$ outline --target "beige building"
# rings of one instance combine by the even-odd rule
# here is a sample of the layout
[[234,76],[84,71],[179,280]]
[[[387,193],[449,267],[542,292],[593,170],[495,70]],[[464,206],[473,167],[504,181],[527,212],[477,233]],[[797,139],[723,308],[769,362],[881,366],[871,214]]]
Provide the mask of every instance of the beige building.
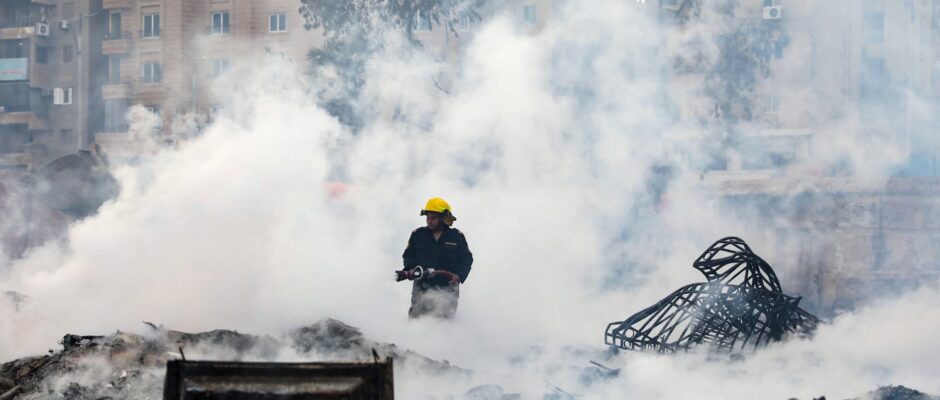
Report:
[[[765,256],[784,272],[784,285],[804,296],[804,304],[815,310],[829,311],[864,303],[877,295],[908,288],[940,278],[940,264],[934,243],[940,235],[940,215],[938,211],[940,160],[937,132],[940,85],[940,0],[861,0],[826,2],[807,0],[756,0],[743,16],[756,24],[780,24],[783,33],[769,43],[771,77],[758,86],[754,99],[757,111],[750,132],[743,132],[742,147],[754,151],[731,161],[726,170],[703,173],[703,181],[729,204],[728,212],[753,220],[766,236],[753,239],[770,249]],[[835,135],[889,138],[891,143],[900,143],[907,161],[886,184],[875,187],[824,169],[807,168],[786,172],[791,162],[815,160],[818,153],[828,151],[826,138]]]
[[216,103],[210,90],[212,81],[235,64],[258,61],[265,52],[275,52],[303,62],[309,49],[319,45],[322,39],[318,32],[305,30],[303,20],[298,11],[301,2],[291,0],[104,0],[101,7],[107,19],[102,51],[106,73],[101,88],[103,107],[103,122],[94,140],[107,150],[134,147],[126,133],[128,126],[126,118],[129,107],[141,105],[156,113],[163,122],[164,130],[169,134],[174,119],[185,114],[207,115]]
[[40,0],[1,0],[0,5],[0,168],[28,170],[41,165],[48,161],[86,147],[88,143],[85,139],[89,130],[89,104],[85,101],[95,90],[88,67],[95,57],[92,35],[88,34],[89,16],[92,12],[89,1]]

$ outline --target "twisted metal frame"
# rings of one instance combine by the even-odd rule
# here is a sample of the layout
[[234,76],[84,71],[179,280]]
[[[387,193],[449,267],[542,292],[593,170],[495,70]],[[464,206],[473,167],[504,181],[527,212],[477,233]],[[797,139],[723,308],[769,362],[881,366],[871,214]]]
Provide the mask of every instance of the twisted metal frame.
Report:
[[706,276],[708,282],[686,285],[655,304],[621,321],[608,324],[605,334],[605,343],[629,350],[642,350],[666,353],[685,349],[694,345],[708,345],[716,350],[729,352],[750,348],[754,350],[771,342],[782,339],[788,333],[810,336],[818,323],[819,319],[799,307],[800,297],[793,297],[783,294],[779,281],[769,264],[752,252],[744,241],[735,237],[728,237],[718,241],[707,249],[692,265]]

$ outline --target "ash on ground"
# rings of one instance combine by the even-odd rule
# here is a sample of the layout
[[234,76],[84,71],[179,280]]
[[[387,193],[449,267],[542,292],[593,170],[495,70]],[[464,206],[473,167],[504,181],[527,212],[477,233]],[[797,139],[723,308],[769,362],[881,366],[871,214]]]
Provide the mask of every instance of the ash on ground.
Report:
[[152,330],[149,335],[139,335],[120,331],[108,336],[85,336],[68,334],[61,340],[62,350],[39,356],[23,358],[0,364],[0,400],[55,399],[80,400],[91,399],[162,399],[166,361],[179,358],[248,361],[283,360],[347,361],[354,360],[371,360],[377,355],[394,358],[396,371],[420,370],[422,374],[448,374],[465,375],[470,372],[389,344],[368,340],[355,328],[333,319],[325,319],[315,324],[294,330],[281,337],[251,335],[223,329],[197,333],[188,333],[165,329],[148,323]]

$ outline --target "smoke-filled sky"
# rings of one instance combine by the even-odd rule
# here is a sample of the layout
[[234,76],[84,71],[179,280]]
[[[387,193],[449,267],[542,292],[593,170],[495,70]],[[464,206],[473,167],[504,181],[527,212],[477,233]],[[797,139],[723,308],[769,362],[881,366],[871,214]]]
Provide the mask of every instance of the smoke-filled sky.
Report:
[[[18,310],[0,300],[0,360],[44,352],[66,333],[88,334],[141,329],[141,319],[188,331],[222,328],[274,334],[331,316],[361,328],[367,336],[486,373],[442,384],[415,372],[401,376],[396,384],[404,398],[462,393],[477,383],[493,382],[511,391],[538,394],[557,384],[590,398],[728,398],[849,397],[886,384],[903,384],[936,394],[940,372],[940,302],[935,284],[839,314],[811,340],[782,343],[733,364],[696,353],[668,357],[624,352],[607,363],[623,370],[619,378],[582,388],[569,369],[586,365],[591,351],[602,352],[605,325],[650,305],[683,284],[703,280],[690,265],[703,249],[722,236],[739,235],[772,265],[787,263],[764,227],[720,208],[720,200],[701,185],[700,173],[716,159],[746,151],[728,137],[728,130],[748,130],[753,123],[714,122],[706,76],[681,70],[678,60],[717,65],[720,51],[715,39],[758,9],[729,2],[734,19],[708,6],[682,29],[664,23],[631,1],[603,0],[563,7],[537,32],[526,29],[508,12],[485,17],[453,66],[414,49],[394,31],[375,36],[384,46],[369,58],[362,94],[351,102],[366,120],[354,134],[316,104],[323,81],[309,79],[304,66],[273,57],[239,65],[217,85],[233,87],[214,123],[176,147],[156,149],[133,164],[112,166],[122,193],[70,228],[66,244],[49,244],[0,270],[0,290],[14,290],[30,297]],[[875,186],[903,164],[909,141],[860,133],[857,115],[824,96],[828,92],[800,82],[794,70],[813,45],[795,35],[769,79],[759,78],[758,86],[773,88],[798,111],[794,122],[826,131],[815,150],[780,173],[780,179],[798,180],[838,163],[848,176]],[[408,321],[409,285],[392,280],[410,231],[424,223],[418,212],[428,198],[439,196],[450,201],[475,258],[454,322]],[[835,38],[840,25],[808,17],[814,27]],[[153,122],[137,110],[131,118],[141,132]],[[435,84],[441,74],[453,74],[446,93]],[[337,180],[348,187],[341,195],[334,194]]]

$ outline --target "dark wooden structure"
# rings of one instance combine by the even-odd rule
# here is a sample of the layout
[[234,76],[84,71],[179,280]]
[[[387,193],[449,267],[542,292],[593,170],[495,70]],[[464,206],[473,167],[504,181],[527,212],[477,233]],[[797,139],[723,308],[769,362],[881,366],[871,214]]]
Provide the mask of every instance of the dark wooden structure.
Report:
[[173,360],[168,362],[164,390],[164,400],[192,400],[213,399],[236,400],[310,400],[317,399],[390,400],[394,398],[392,360],[387,358],[383,361],[338,363],[283,363]]

